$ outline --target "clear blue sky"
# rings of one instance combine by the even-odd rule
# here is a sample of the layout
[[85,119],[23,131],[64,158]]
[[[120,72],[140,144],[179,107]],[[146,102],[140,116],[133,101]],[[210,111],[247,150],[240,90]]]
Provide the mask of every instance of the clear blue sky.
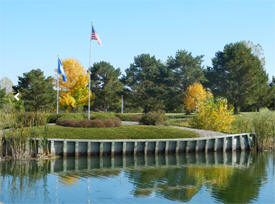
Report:
[[78,0],[74,1],[62,0],[0,0],[0,78],[6,76],[11,79],[13,83],[17,83],[17,77],[35,68],[41,68],[47,75],[54,75],[54,70],[57,65],[57,54],[62,58],[75,57],[87,68],[89,60],[90,21],[93,21],[95,28],[103,43],[101,48],[93,40],[93,62],[105,60],[124,71],[133,61],[134,56],[144,53],[149,53],[164,61],[170,56],[174,55],[178,49],[185,49],[196,55],[205,55],[203,65],[207,66],[211,65],[211,60],[214,56],[216,51],[222,50],[225,44],[243,40],[252,40],[255,44],[259,43],[263,47],[266,60],[266,70],[270,76],[275,75],[275,0],[137,0]]

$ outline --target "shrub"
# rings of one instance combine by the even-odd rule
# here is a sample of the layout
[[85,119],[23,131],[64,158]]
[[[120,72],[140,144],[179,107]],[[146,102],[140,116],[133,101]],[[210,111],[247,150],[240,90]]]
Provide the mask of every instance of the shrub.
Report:
[[63,116],[61,114],[53,113],[49,113],[51,114],[47,114],[47,122],[50,123],[56,123],[57,120],[61,117]]
[[114,121],[113,119],[115,126],[116,127],[120,127],[122,123],[121,124],[121,120],[115,119]]
[[104,120],[91,120],[90,122],[90,126],[88,127],[97,128],[102,128],[107,127],[104,122]]
[[117,127],[121,126],[121,121],[116,119],[100,120],[90,120],[86,119],[80,120],[75,120],[63,118],[59,118],[61,119],[58,119],[56,124],[59,125],[69,127],[75,127],[92,128],[96,128],[113,127]]
[[86,119],[85,119],[78,121],[73,121],[78,125],[73,127],[81,127],[86,128],[90,126],[90,120]]
[[104,123],[105,126],[108,127],[115,127],[115,125],[114,121],[109,119],[110,120],[105,120]]
[[141,120],[139,121],[141,124],[148,125],[159,125],[164,123],[167,119],[167,117],[165,115],[165,111],[160,110],[158,111],[154,111],[143,114]]
[[68,119],[64,118],[59,118],[56,122],[57,125],[65,126],[74,127],[74,124],[75,120]]
[[223,98],[219,98],[215,101],[213,97],[211,97],[213,96],[209,97],[205,100],[200,102],[197,108],[194,116],[191,121],[191,125],[196,128],[203,129],[218,131],[225,132],[230,132],[232,127],[232,123],[234,119],[233,112],[233,108],[228,108],[227,101],[227,100]]

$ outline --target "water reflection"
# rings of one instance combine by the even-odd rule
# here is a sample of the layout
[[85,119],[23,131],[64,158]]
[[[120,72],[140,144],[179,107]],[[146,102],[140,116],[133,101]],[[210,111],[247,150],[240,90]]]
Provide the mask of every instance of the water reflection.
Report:
[[[50,175],[55,175],[55,182],[62,186],[72,188],[80,188],[77,184],[84,180],[88,180],[85,184],[87,189],[91,188],[88,178],[98,179],[124,177],[131,186],[130,192],[124,189],[133,199],[144,198],[150,198],[154,196],[161,199],[167,199],[173,201],[186,202],[192,200],[200,190],[205,187],[211,198],[218,202],[229,203],[247,203],[257,199],[259,197],[260,187],[266,183],[267,175],[267,162],[271,155],[265,154],[254,154],[242,152],[230,153],[225,153],[194,154],[168,155],[161,155],[117,156],[91,157],[69,158],[65,159],[61,158],[53,161],[46,161],[38,162],[34,161],[26,162],[2,162],[0,166],[0,192],[8,193],[11,196],[5,200],[17,202],[18,195],[21,195],[20,199],[24,199],[36,194],[38,190],[43,193],[43,199],[37,202],[53,202],[51,192],[54,187],[50,185],[48,179]],[[55,189],[56,199],[58,198],[58,189]],[[4,190],[9,188],[8,192]],[[1,193],[0,194],[0,203],[1,201]]]
[[88,157],[73,158],[73,157],[65,159],[61,158],[53,161],[51,161],[51,173],[74,171],[88,170],[101,169],[101,170],[108,169],[123,169],[132,168],[136,169],[139,168],[154,167],[158,168],[169,167],[169,168],[176,167],[180,167],[201,166],[199,165],[208,166],[220,166],[244,167],[248,167],[253,162],[253,158],[251,154],[247,152],[236,152],[232,153],[228,152],[224,153],[216,153],[212,152],[207,154],[201,153],[175,154],[171,154],[165,155],[166,154],[156,155],[140,155],[134,156],[130,155],[126,156],[117,156],[113,157],[109,156],[98,157],[94,157],[86,158]]

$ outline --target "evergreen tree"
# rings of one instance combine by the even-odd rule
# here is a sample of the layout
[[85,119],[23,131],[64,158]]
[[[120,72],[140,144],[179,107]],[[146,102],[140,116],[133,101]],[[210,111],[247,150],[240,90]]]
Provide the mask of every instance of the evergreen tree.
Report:
[[167,63],[169,69],[173,70],[174,74],[174,83],[176,87],[180,90],[182,90],[186,91],[188,87],[196,82],[203,82],[206,80],[205,79],[202,66],[203,56],[204,55],[194,57],[193,58],[192,53],[185,50],[178,50],[174,58],[173,57],[169,57]]
[[111,64],[107,62],[102,61],[98,63],[95,63],[91,69],[90,68],[91,74],[92,91],[95,93],[95,102],[93,107],[95,110],[114,111],[118,111],[120,108],[120,101],[121,93],[123,89],[123,84],[120,82],[119,77],[121,73],[119,68],[115,69]]
[[55,92],[53,88],[53,78],[51,77],[45,77],[43,72],[39,69],[35,69],[23,74],[23,77],[18,77],[18,85],[13,87],[16,92],[20,92],[20,97],[24,102],[25,110],[28,111],[32,111],[45,110],[53,108],[55,103],[56,103],[56,97]]
[[270,97],[269,100],[269,104],[268,108],[273,109],[271,110],[275,110],[275,78],[273,75],[272,80],[269,85],[269,93]]
[[5,98],[6,94],[5,95],[6,92],[5,87],[4,89],[0,89],[0,109],[4,107],[3,106],[5,102]]
[[167,67],[169,75],[166,82],[168,86],[167,93],[166,107],[167,111],[172,112],[181,112],[183,109],[183,101],[184,95],[188,87],[193,84],[197,82],[201,83],[206,81],[203,71],[202,64],[203,55],[194,57],[191,52],[184,50],[178,50],[174,58],[170,56],[167,61]]
[[[266,73],[262,62],[259,57],[254,54],[252,49],[246,43],[242,42],[235,43],[231,43],[225,46],[223,51],[217,52],[215,58],[212,59],[213,67],[208,67],[206,72],[206,76],[208,80],[206,84],[212,91],[216,96],[221,96],[227,98],[230,104],[234,106],[235,113],[237,113],[240,109],[249,106],[255,106],[259,108],[265,104],[265,99],[262,98],[266,95],[266,88],[268,77]],[[263,102],[262,104],[261,99]]]
[[136,107],[141,106],[145,113],[153,110],[160,109],[165,109],[165,102],[167,94],[167,87],[166,83],[167,75],[167,70],[166,66],[154,57],[147,54],[143,54],[134,58],[134,63],[131,64],[129,68],[125,70],[126,74],[121,78],[126,87],[131,93],[131,102],[136,104]]
[[272,91],[269,86],[268,81],[268,76],[264,69],[259,69],[258,71],[257,69],[255,83],[256,84],[254,89],[253,90],[253,94],[254,102],[252,105],[253,109],[256,109],[258,113],[261,107],[266,107],[268,106],[270,102],[271,92]]
[[122,79],[123,82],[128,90],[128,98],[132,98],[131,103],[132,105],[136,100],[136,106],[141,105],[145,112],[157,109],[163,109],[168,112],[179,112],[183,111],[183,102],[184,94],[188,86],[196,82],[200,82],[205,81],[205,79],[201,65],[203,56],[192,57],[192,54],[184,50],[179,50],[176,54],[175,58],[169,57],[166,65],[154,57],[147,54],[143,54],[135,57],[134,62],[126,71],[126,75]]

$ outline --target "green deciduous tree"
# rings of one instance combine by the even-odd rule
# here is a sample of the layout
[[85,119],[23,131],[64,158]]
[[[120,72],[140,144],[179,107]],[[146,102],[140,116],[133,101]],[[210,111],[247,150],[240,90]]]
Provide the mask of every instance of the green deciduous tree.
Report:
[[24,102],[25,110],[28,111],[32,111],[45,110],[53,108],[55,103],[56,103],[56,97],[55,92],[53,88],[53,78],[51,77],[45,77],[43,72],[39,69],[35,69],[23,74],[23,77],[18,77],[18,85],[13,87],[16,92],[20,92],[20,97]]
[[223,51],[218,51],[212,61],[213,66],[208,68],[206,72],[206,76],[208,80],[206,84],[212,91],[216,96],[220,96],[224,97],[228,99],[229,103],[233,105],[235,113],[242,108],[249,106],[254,106],[258,108],[264,105],[263,103],[266,103],[263,97],[267,95],[266,94],[267,83],[268,77],[264,69],[264,66],[261,59],[254,53],[253,49],[243,42],[239,42],[235,43],[230,43],[225,46]]
[[97,63],[96,62],[90,70],[91,72],[92,90],[95,94],[95,102],[93,107],[95,110],[112,111],[118,111],[120,108],[120,101],[121,93],[123,89],[123,84],[120,82],[119,77],[121,73],[119,68],[115,69],[110,63],[104,61],[100,61],[102,62]]

